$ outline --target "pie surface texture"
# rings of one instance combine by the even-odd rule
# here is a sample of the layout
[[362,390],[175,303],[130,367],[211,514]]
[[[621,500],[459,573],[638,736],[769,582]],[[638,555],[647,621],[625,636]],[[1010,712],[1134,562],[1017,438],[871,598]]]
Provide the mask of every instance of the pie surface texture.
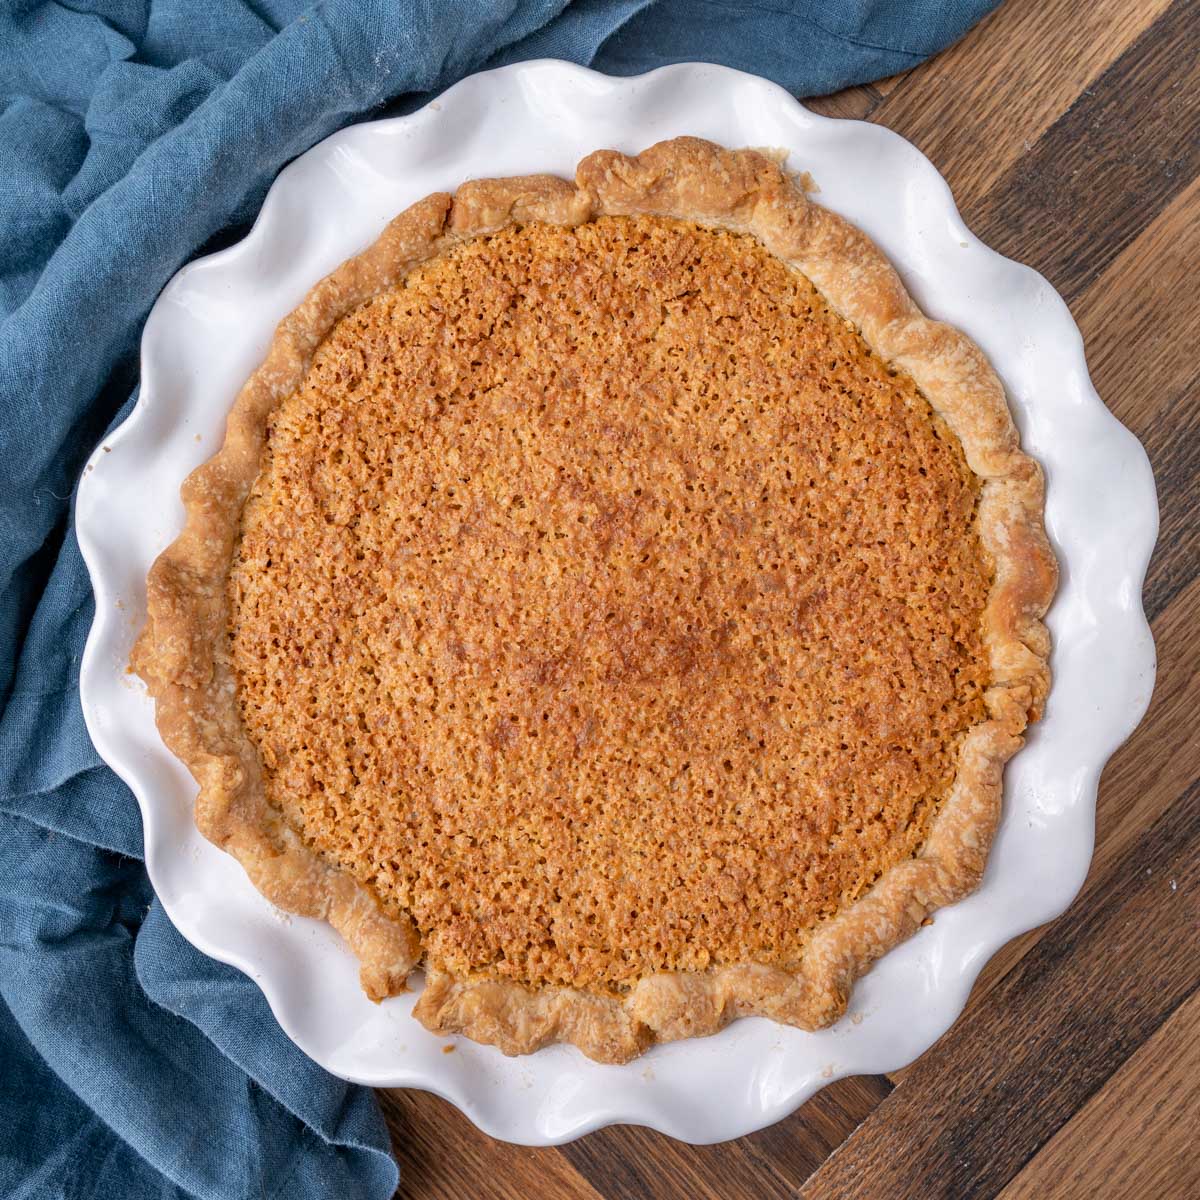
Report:
[[1043,528],[1041,469],[1020,450],[1001,384],[973,342],[918,312],[889,264],[862,232],[810,201],[768,156],[677,138],[631,158],[605,150],[583,159],[574,184],[551,176],[476,181],[412,205],[367,250],[324,279],[280,326],[267,357],[233,405],[222,449],[183,484],[187,526],[149,573],[148,620],[132,662],[155,698],[162,737],[198,779],[197,823],[277,906],[332,922],[360,958],[363,988],[374,1000],[398,993],[418,965],[428,978],[414,1012],[428,1026],[523,1052],[567,1040],[601,1061],[627,1061],[652,1042],[709,1033],[748,1013],[816,1029],[842,1014],[855,978],[931,914],[977,886],[1000,813],[1002,771],[1049,689],[1044,616],[1057,576]]

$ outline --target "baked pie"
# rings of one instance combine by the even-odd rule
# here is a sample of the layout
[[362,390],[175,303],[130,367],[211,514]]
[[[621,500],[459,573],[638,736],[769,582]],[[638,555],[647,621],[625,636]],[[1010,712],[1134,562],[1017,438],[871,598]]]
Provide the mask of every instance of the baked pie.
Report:
[[362,986],[375,1001],[402,991],[418,966],[427,978],[414,1012],[425,1025],[522,1053],[565,1040],[599,1061],[624,1062],[653,1042],[710,1033],[746,1013],[814,1029],[842,1015],[855,977],[927,919],[977,886],[1000,813],[1002,769],[1043,707],[1049,683],[1044,615],[1055,585],[1039,466],[1021,451],[1000,382],[972,341],[919,312],[881,252],[857,228],[813,202],[769,155],[680,137],[632,157],[601,150],[580,162],[574,183],[550,176],[473,181],[413,204],[369,248],[319,283],[288,318],[232,408],[222,449],[183,484],[187,524],[148,575],[148,621],[133,658],[155,701],[161,735],[199,782],[198,828],[239,860],[258,889],[279,907],[332,922],[360,958]]

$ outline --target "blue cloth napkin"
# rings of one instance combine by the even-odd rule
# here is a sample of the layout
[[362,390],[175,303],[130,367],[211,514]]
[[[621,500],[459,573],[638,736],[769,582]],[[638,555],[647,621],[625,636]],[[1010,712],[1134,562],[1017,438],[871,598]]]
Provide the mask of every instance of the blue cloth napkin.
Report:
[[186,259],[238,236],[282,164],[343,124],[384,110],[406,110],[472,70],[518,59],[557,56],[623,75],[686,59],[718,61],[771,77],[798,95],[820,93],[906,69],[956,38],[996,0],[777,0],[738,4],[707,0],[395,0],[332,0],[312,7],[298,0],[0,0],[0,1112],[0,1193],[6,1197],[290,1197],[389,1197],[399,1178],[373,1095],[325,1074],[291,1046],[248,978],[199,954],[172,929],[146,880],[137,805],[89,744],[77,695],[79,658],[92,614],[91,591],[71,527],[71,498],[83,461],[102,433],[128,411],[137,378],[136,349],[142,321],[160,288]]

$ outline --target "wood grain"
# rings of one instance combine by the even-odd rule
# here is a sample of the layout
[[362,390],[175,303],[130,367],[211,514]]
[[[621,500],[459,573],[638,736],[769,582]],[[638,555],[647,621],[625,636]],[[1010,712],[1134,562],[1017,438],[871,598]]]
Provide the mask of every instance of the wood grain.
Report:
[[1196,712],[1200,705],[1200,359],[1200,290],[1193,281],[1200,259],[1200,0],[1008,0],[958,44],[910,73],[813,102],[825,114],[886,123],[921,147],[948,179],[968,223],[996,248],[1041,270],[1065,293],[1084,334],[1093,380],[1112,409],[1143,440],[1154,466],[1162,511],[1160,540],[1144,589],[1159,654],[1159,680],[1148,718],[1101,777],[1094,863],[1081,895],[1063,918],[1013,941],[985,970],[959,1023],[914,1065],[890,1077],[838,1081],[776,1127],[719,1147],[687,1147],[643,1129],[605,1129],[562,1148],[533,1151],[492,1142],[445,1102],[416,1092],[382,1096],[403,1168],[402,1197],[591,1200],[776,1197],[953,1200],[1195,1199],[1200,1193],[1200,1084],[1200,748]]
[[[562,1153],[611,1200],[638,1200],[642,1197],[662,1194],[661,1167],[668,1163],[672,1190],[664,1194],[719,1200],[740,1195],[789,1196],[893,1089],[883,1077],[861,1077],[837,1081],[812,1099],[787,1121],[737,1141],[704,1147],[687,1147],[644,1129],[613,1127],[562,1148]],[[619,1182],[614,1185],[613,1163],[621,1163]]]
[[888,125],[925,151],[951,183],[959,207],[971,225],[976,208],[1006,170],[1037,149],[1046,131],[1087,97],[1091,85],[1168,8],[1168,0],[1087,0],[1008,0],[955,46],[906,76],[905,83],[872,113],[872,119]]
[[[967,216],[978,233],[1002,252],[1038,266],[1070,303],[1145,226],[1147,213],[1156,213],[1195,177],[1200,166],[1200,0],[1178,0],[1091,84],[1030,150],[997,179]],[[1175,65],[1169,73],[1155,68],[1164,61]]]
[[519,1147],[485,1138],[456,1107],[439,1097],[421,1091],[396,1089],[379,1093],[401,1171],[400,1197],[419,1197],[423,1200],[461,1200],[466,1197],[486,1197],[490,1200],[524,1200],[544,1196],[558,1200],[600,1200],[598,1194],[557,1149]]
[[1000,1194],[1000,1200],[1039,1200],[1052,1193],[1066,1200],[1086,1200],[1105,1195],[1136,1197],[1200,1196],[1200,1154],[1193,1154],[1176,1161],[1160,1153],[1160,1146],[1194,1142],[1196,1134],[1196,1115],[1200,1108],[1200,991],[1182,1005],[1042,1151]]
[[1177,399],[1198,372],[1196,346],[1200,341],[1200,305],[1179,302],[1192,286],[1200,255],[1200,180],[1197,176],[1173,199],[1082,293],[1071,307],[1085,339],[1090,374],[1098,391],[1119,420],[1147,428],[1162,407]]

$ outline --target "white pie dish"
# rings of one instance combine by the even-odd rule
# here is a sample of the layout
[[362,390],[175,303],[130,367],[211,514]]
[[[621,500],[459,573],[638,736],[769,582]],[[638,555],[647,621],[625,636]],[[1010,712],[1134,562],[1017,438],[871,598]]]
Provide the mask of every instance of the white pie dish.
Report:
[[[281,173],[252,232],[235,247],[188,265],[165,287],[147,323],[142,345],[142,393],[135,411],[94,455],[79,491],[76,528],[98,599],[80,680],[85,716],[98,750],[135,791],[143,812],[149,874],[173,922],[198,948],[247,972],[261,986],[282,1026],[301,1048],[333,1072],[368,1084],[426,1087],[450,1099],[493,1136],[533,1144],[560,1142],[607,1123],[634,1121],[696,1143],[723,1140],[779,1120],[832,1077],[894,1070],[923,1052],[956,1018],[981,967],[1000,944],[1065,909],[1082,883],[1091,854],[1096,786],[1103,763],[1141,718],[1152,689],[1155,652],[1140,604],[1140,584],[1158,526],[1153,481],[1143,449],[1100,403],[1088,379],[1079,334],[1063,302],[1041,276],[992,252],[965,230],[942,178],[914,148],[881,127],[814,117],[772,83],[699,63],[617,80],[561,63],[538,61],[472,77],[412,116],[354,126],[324,141]],[[411,995],[373,1006],[359,991],[356,962],[328,926],[282,915],[254,890],[235,861],[204,841],[191,820],[195,783],[156,736],[151,703],[124,669],[144,612],[145,571],[182,525],[181,479],[216,449],[232,398],[265,351],[275,325],[322,275],[373,240],[389,218],[416,199],[473,177],[548,171],[570,176],[579,157],[602,146],[634,151],[678,133],[790,151],[789,167],[809,172],[821,190],[817,199],[865,228],[891,258],[926,312],[962,327],[983,347],[1006,384],[1026,449],[1042,461],[1048,477],[1047,526],[1062,568],[1062,587],[1050,615],[1055,683],[1045,717],[1006,772],[1005,813],[982,888],[890,954],[858,983],[847,1018],[816,1035],[755,1019],[739,1021],[712,1038],[659,1046],[631,1065],[601,1067],[567,1046],[519,1059],[461,1040],[454,1055],[410,1017]]]

